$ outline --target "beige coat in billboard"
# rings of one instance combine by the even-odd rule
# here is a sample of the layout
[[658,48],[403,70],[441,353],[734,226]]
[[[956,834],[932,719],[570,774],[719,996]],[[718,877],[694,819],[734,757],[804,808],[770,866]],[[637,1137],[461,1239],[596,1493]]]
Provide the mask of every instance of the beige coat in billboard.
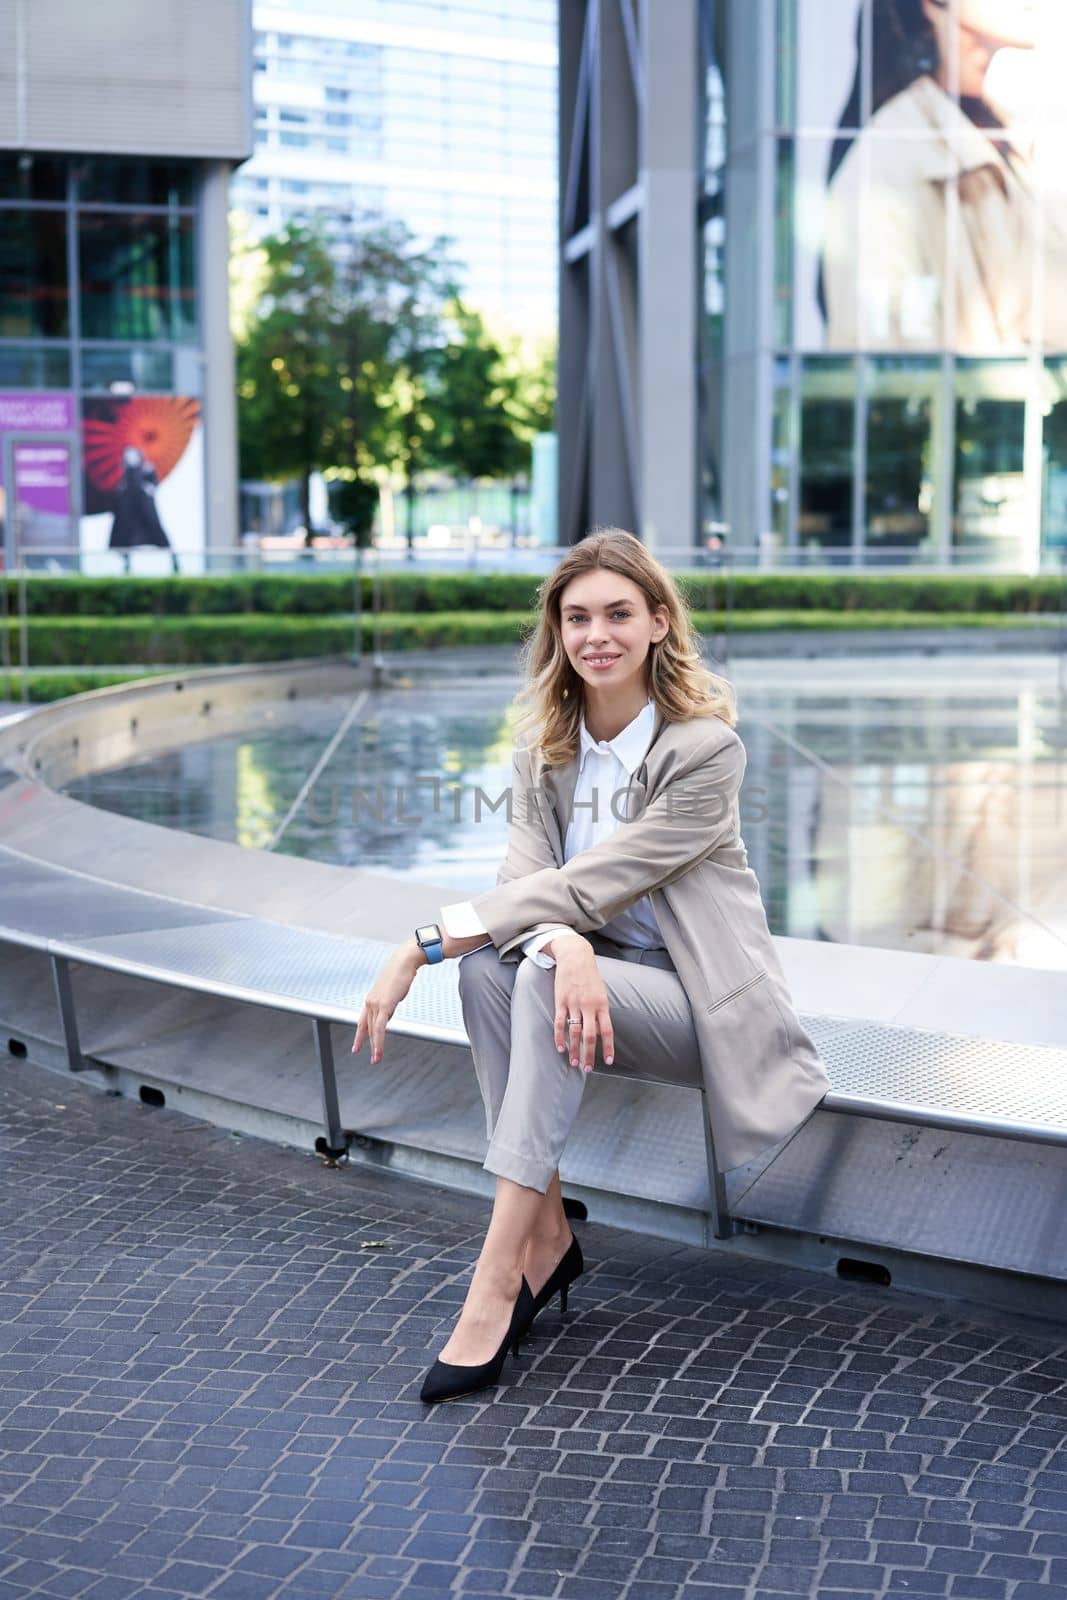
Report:
[[535,747],[514,749],[508,847],[495,887],[471,900],[502,960],[519,962],[522,942],[545,927],[564,925],[587,934],[648,893],[664,942],[691,1003],[716,1157],[723,1171],[743,1164],[797,1130],[830,1087],[825,1067],[795,1013],[740,831],[739,793],[747,759],[741,738],[717,716],[668,723],[658,705],[651,742],[624,795],[615,799],[616,815],[625,818],[612,835],[565,861],[563,847],[578,775],[578,756],[553,769]]
[[826,200],[823,265],[827,307],[827,349],[947,349],[970,354],[1021,353],[1035,342],[1056,350],[1067,349],[1067,230],[1061,194],[1037,195],[1032,151],[1012,138],[1010,161],[930,76],[924,75],[884,104],[854,140],[831,183]]

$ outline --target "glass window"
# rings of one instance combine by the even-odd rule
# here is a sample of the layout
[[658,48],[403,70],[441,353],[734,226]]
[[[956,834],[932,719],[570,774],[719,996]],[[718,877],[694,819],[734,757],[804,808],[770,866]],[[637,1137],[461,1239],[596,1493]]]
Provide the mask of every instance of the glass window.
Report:
[[13,210],[0,213],[0,338],[32,336],[63,337],[69,333],[66,214],[62,212]]
[[1018,561],[1024,545],[1026,502],[1023,471],[1027,375],[1024,361],[970,360],[960,359],[956,365],[954,504],[952,546],[972,559],[987,557],[992,561]]
[[802,363],[800,414],[800,469],[798,522],[798,544],[814,553],[827,549],[846,548],[852,545],[854,458],[854,416],[857,375],[851,358],[808,356]]
[[103,349],[82,347],[82,384],[85,389],[109,389],[113,383],[129,383],[139,390],[170,391],[173,387],[173,358],[171,352],[163,349],[118,347]]
[[792,342],[793,278],[793,202],[795,190],[795,178],[792,139],[778,140],[775,203],[773,339],[777,348],[789,347]]
[[192,218],[153,214],[97,214],[83,211],[78,218],[82,327],[84,337],[92,339],[185,341],[196,338],[196,304]]
[[0,346],[0,388],[69,388],[71,381],[69,349],[65,346],[53,347],[40,345],[12,346]]
[[[792,108],[796,121],[780,122],[780,126],[831,132],[840,126],[855,128],[862,125],[866,68],[861,49],[865,33],[863,14],[868,8],[854,0],[795,0],[787,0],[779,19],[784,27],[778,61],[777,109],[783,119]],[[921,9],[921,0],[914,0],[915,9]],[[898,10],[897,0],[889,1]]]
[[790,513],[792,492],[792,468],[796,457],[795,432],[795,411],[789,360],[779,357],[774,364],[774,387],[772,425],[770,526],[774,535],[776,549],[784,549],[789,542]]
[[182,162],[116,158],[94,158],[77,163],[78,198],[81,203],[94,202],[137,205],[169,205],[192,206],[194,198],[192,167]]
[[1046,402],[1044,408],[1043,445],[1042,548],[1053,554],[1057,563],[1067,562],[1067,361],[1061,359],[1045,363]]
[[869,559],[875,560],[877,551],[884,552],[886,560],[909,560],[908,552],[922,551],[924,555],[932,554],[930,518],[934,503],[934,420],[940,392],[940,361],[920,358],[878,357],[866,362],[867,424],[865,502],[865,537]]
[[64,159],[23,154],[13,155],[5,154],[0,157],[0,199],[24,199],[38,201],[65,201],[67,184],[67,163]]
[[[702,232],[704,257],[703,268],[703,333],[705,345],[704,359],[721,357],[723,342],[723,323],[725,307],[725,230],[723,216],[712,213],[704,223]],[[709,198],[721,205],[721,195]],[[470,224],[466,230],[469,235],[474,229]]]
[[799,0],[777,0],[777,83],[776,104],[777,124],[780,129],[791,129],[795,126],[796,108],[796,8]]
[[[775,268],[779,281],[789,273],[793,289],[793,338],[798,348],[816,351],[829,347],[856,349],[856,342],[851,325],[835,342],[830,336],[828,306],[832,299],[836,325],[841,326],[847,306],[854,322],[858,236],[855,207],[831,206],[827,178],[831,147],[826,139],[798,138],[788,142],[793,183],[791,206],[793,261],[787,264],[779,254]],[[786,175],[779,160],[779,189]]]

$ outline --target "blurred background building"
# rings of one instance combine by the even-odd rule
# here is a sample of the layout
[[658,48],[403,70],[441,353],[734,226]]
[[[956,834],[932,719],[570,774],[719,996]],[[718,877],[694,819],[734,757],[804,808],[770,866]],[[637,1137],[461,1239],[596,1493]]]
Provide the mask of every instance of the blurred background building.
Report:
[[738,558],[770,564],[780,555],[833,564],[993,565],[1026,573],[1057,562],[1067,536],[1067,129],[1059,79],[1067,28],[1062,0],[933,6],[921,0],[673,0],[669,7],[571,0],[561,8],[561,537],[570,542],[592,521],[621,521],[661,545],[701,543],[722,532]]
[[424,245],[438,235],[450,235],[463,272],[465,298],[494,322],[526,333],[551,332],[556,322],[556,0],[290,0],[286,5],[256,2],[254,9],[255,150],[233,181],[232,204],[247,214],[253,235],[275,232],[293,218],[319,217],[330,234],[341,240],[368,214],[401,218]]
[[250,17],[246,0],[162,0],[133,10],[127,1],[9,0],[0,10],[0,441],[6,557],[72,547],[83,555],[140,538],[159,545],[160,570],[170,570],[175,546],[190,554],[182,570],[197,571],[206,544],[229,547],[237,539],[234,369],[228,317],[228,195],[230,171],[251,148]]

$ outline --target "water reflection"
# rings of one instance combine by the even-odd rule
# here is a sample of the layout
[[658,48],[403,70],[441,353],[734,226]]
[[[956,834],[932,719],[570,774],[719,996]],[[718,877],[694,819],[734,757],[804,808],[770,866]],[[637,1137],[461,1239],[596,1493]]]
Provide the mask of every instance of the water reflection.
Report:
[[[742,797],[743,835],[776,934],[1067,969],[1067,761],[1063,705],[1042,672],[945,690],[901,682],[889,665],[883,683],[833,695],[793,671],[785,684],[740,684],[741,731],[750,757]],[[270,728],[218,739],[78,781],[67,792],[88,803],[164,825],[288,854],[452,886],[458,897],[492,887],[506,846],[506,802],[515,718],[499,685],[460,684],[372,696],[359,723],[348,728],[309,789],[308,781],[343,721],[349,702],[282,710]]]

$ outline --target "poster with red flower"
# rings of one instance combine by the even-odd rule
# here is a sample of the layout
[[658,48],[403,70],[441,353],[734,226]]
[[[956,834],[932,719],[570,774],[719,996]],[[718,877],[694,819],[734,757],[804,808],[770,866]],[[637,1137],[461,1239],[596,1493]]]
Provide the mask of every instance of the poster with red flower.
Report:
[[126,570],[202,572],[205,539],[202,422],[200,401],[188,396],[139,395],[130,397],[89,397],[82,401],[82,438],[84,481],[82,553],[113,552]]

